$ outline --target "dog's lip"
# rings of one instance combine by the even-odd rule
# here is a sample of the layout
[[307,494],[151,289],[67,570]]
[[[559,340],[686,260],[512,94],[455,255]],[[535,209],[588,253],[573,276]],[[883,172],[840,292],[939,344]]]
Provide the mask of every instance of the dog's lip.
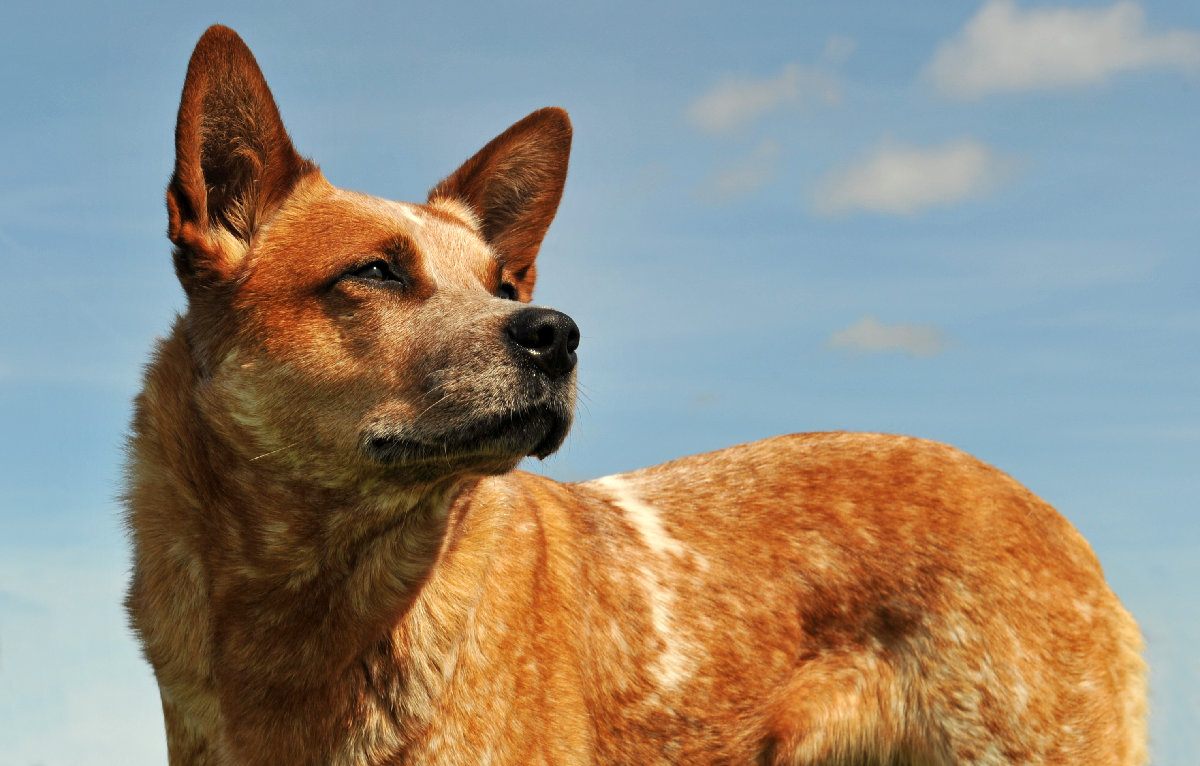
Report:
[[388,464],[399,464],[460,461],[474,457],[484,458],[533,456],[543,459],[555,451],[565,438],[570,426],[570,415],[549,407],[533,407],[480,419],[461,428],[440,434],[366,433],[363,440],[364,451],[376,461]]
[[536,457],[540,460],[543,460],[558,449],[565,439],[570,427],[570,416],[558,416],[554,417],[543,438],[527,455]]

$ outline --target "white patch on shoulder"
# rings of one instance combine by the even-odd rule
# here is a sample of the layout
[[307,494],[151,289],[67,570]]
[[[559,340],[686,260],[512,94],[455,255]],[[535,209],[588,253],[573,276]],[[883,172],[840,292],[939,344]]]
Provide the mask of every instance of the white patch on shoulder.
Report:
[[647,545],[658,555],[672,554],[678,556],[685,556],[686,552],[682,544],[667,533],[661,522],[658,509],[641,501],[630,489],[625,481],[617,476],[606,476],[590,482],[593,486],[600,487],[610,495],[617,506],[624,510],[629,519],[641,534]]
[[678,540],[670,536],[662,524],[659,510],[638,498],[626,481],[618,476],[606,476],[587,483],[607,493],[616,507],[623,511],[657,561],[641,568],[640,575],[650,609],[652,625],[664,647],[651,670],[663,691],[675,691],[694,673],[697,649],[684,633],[677,629],[674,614],[675,592],[669,587],[667,574],[675,562],[671,559],[694,558],[693,554]]

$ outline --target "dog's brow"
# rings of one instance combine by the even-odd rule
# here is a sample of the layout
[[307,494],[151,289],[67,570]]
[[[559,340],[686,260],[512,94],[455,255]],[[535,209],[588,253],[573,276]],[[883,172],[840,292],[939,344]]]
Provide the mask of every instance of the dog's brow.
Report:
[[404,261],[411,257],[415,252],[415,247],[411,239],[405,235],[401,234],[395,234],[382,241],[375,249],[392,260]]
[[401,204],[399,208],[400,213],[413,224],[419,227],[424,227],[426,221],[407,205]]

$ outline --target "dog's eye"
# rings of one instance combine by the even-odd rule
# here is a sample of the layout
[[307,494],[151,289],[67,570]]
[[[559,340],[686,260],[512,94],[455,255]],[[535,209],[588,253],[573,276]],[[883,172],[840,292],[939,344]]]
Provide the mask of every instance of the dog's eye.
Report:
[[497,295],[502,298],[509,300],[517,300],[518,294],[514,285],[508,282],[502,282],[497,291]]
[[347,276],[362,280],[368,281],[387,282],[392,281],[399,282],[403,279],[394,272],[391,266],[385,261],[374,261],[348,273]]

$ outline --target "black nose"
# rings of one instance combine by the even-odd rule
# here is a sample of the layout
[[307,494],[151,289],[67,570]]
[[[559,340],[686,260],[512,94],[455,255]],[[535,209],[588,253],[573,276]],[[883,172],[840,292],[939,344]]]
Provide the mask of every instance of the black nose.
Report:
[[535,365],[553,378],[565,376],[574,369],[577,359],[575,351],[579,344],[580,335],[578,327],[570,317],[558,311],[544,308],[525,308],[514,313],[510,318],[505,329],[507,335],[520,354],[527,356]]

